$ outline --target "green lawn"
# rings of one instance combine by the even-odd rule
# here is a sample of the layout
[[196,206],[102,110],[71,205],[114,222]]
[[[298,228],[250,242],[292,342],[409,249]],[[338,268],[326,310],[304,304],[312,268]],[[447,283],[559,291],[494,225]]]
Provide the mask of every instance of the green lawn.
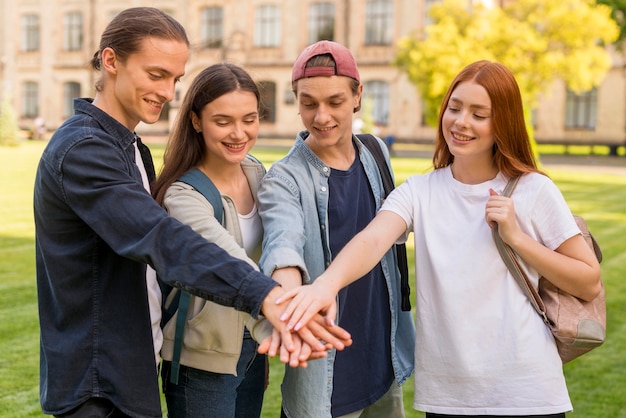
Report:
[[[32,213],[32,188],[36,166],[44,143],[27,141],[14,148],[0,148],[0,170],[3,193],[0,209],[0,335],[0,416],[21,418],[42,416],[38,399],[38,333],[34,257],[34,233]],[[585,217],[591,230],[601,244],[604,253],[603,276],[607,290],[608,324],[608,339],[604,346],[564,366],[575,411],[568,416],[584,418],[605,418],[626,417],[626,279],[626,232],[626,176],[614,174],[599,174],[576,170],[569,171],[551,170],[548,166],[548,172],[560,187],[573,211]],[[263,417],[278,418],[280,403],[279,388],[283,367],[273,359],[269,388],[266,394]],[[398,183],[410,175],[428,170],[429,159],[392,158]],[[267,165],[284,154],[284,150],[257,148],[253,153]],[[423,417],[421,413],[412,410],[412,380],[404,386],[407,417]],[[152,146],[157,162],[162,157],[162,146]],[[413,263],[411,250],[409,263]]]

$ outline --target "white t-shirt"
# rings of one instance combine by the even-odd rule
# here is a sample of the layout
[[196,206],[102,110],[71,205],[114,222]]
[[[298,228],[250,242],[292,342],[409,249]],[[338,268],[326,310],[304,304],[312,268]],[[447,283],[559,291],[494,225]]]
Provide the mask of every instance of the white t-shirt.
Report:
[[[442,414],[495,415],[532,415],[561,413],[572,409],[559,357],[551,334],[501,260],[484,217],[490,187],[501,193],[507,181],[500,173],[495,179],[476,185],[463,184],[453,178],[450,168],[446,167],[424,175],[412,176],[387,198],[381,210],[394,211],[405,220],[408,226],[407,232],[414,232],[416,275],[416,319],[415,386],[414,409]],[[580,233],[559,190],[549,178],[535,173],[522,176],[513,195],[517,219],[522,230],[549,248],[554,249],[567,239]],[[538,273],[524,264],[529,276],[537,286]]]
[[[146,278],[152,331],[155,359],[157,366],[160,362],[160,352],[163,341],[163,336],[160,324],[162,313],[161,309],[162,297],[161,289],[157,280],[156,271],[148,264],[146,272]],[[133,142],[135,150],[135,160],[141,174],[144,187],[150,194],[150,188],[147,173],[144,165],[136,142]]]
[[239,224],[243,242],[243,247],[248,255],[251,256],[262,240],[263,236],[263,230],[261,220],[256,203],[255,203],[252,210],[247,214],[238,214]]

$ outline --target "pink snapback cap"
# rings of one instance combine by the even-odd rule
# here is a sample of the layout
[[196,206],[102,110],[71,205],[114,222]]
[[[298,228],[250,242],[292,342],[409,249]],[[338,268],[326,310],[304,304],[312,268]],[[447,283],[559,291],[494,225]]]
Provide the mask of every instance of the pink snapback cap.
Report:
[[[335,42],[326,40],[322,40],[310,45],[301,52],[294,64],[292,72],[292,82],[308,77],[325,76],[329,76],[336,75],[350,77],[360,82],[360,78],[358,68],[355,59],[349,50],[344,46]],[[329,67],[314,67],[306,68],[306,65],[310,59],[316,56],[325,54],[330,54],[336,63],[335,68]]]

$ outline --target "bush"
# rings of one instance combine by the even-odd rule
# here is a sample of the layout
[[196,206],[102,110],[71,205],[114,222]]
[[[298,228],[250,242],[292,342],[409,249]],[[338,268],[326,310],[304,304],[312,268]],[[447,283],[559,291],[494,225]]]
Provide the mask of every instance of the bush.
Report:
[[18,145],[18,134],[19,130],[14,112],[8,96],[6,96],[2,102],[0,109],[0,146],[14,146]]

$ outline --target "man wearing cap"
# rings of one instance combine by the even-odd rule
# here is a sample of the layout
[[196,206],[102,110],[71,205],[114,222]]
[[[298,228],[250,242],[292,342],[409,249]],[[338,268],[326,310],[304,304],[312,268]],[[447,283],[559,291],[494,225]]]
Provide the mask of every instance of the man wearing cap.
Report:
[[[374,217],[383,200],[382,180],[373,155],[352,132],[352,117],[360,108],[363,87],[355,60],[348,49],[335,42],[321,41],[307,47],[297,58],[292,70],[292,84],[302,122],[306,129],[297,135],[295,144],[285,157],[272,165],[261,185],[258,198],[265,234],[260,265],[264,272],[279,282],[287,289],[311,282],[321,274],[341,248]],[[404,417],[401,385],[413,373],[414,325],[410,312],[401,311],[400,275],[394,253],[390,250],[376,267],[366,276],[343,289],[338,296],[338,323],[352,334],[353,345],[342,352],[331,351],[325,359],[310,362],[307,369],[286,369],[282,387],[284,416],[291,418],[360,417]],[[377,139],[389,165],[389,155],[383,141]]]

